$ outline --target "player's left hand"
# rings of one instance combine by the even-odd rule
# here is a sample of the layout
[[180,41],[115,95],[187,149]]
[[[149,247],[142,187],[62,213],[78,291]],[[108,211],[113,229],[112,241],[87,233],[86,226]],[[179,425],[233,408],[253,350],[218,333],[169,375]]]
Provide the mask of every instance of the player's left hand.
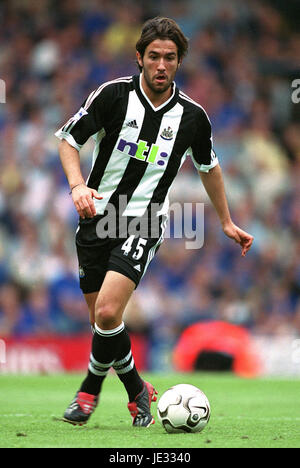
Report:
[[243,255],[244,257],[251,247],[252,243],[253,243],[254,237],[241,229],[232,222],[230,222],[223,226],[223,231],[228,237],[232,239],[237,243],[241,245],[242,249],[242,257]]
[[79,215],[82,219],[89,218],[93,218],[96,214],[96,209],[93,200],[93,198],[100,200],[103,198],[97,191],[86,186],[85,183],[80,183],[74,187],[71,191],[73,201],[76,209]]

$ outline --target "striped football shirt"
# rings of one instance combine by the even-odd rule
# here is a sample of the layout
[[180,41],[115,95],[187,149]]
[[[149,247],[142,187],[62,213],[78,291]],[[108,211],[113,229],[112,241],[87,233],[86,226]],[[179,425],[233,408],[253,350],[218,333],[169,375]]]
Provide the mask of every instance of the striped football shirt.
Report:
[[78,112],[67,121],[55,134],[58,138],[67,140],[68,143],[79,151],[92,135],[95,141],[90,172],[86,182],[88,187],[96,189],[103,198],[99,200],[94,199],[97,214],[103,214],[109,202],[117,206],[120,195],[126,196],[126,204],[123,208],[122,216],[135,217],[143,217],[154,203],[160,207],[156,214],[168,214],[168,196],[172,183],[186,158],[190,156],[197,170],[207,172],[219,163],[212,146],[211,124],[203,107],[191,99],[173,84],[171,97],[159,107],[154,107],[142,88],[141,74],[117,79],[103,84],[89,95]]

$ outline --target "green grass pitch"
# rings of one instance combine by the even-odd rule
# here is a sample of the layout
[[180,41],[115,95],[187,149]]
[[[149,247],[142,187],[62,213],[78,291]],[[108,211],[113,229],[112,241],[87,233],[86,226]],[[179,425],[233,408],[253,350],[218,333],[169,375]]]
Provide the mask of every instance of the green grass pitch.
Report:
[[[196,434],[167,434],[158,421],[148,429],[131,427],[131,420],[127,407],[127,396],[123,386],[115,375],[110,374],[104,383],[100,404],[86,426],[76,427],[60,421],[63,413],[73,397],[83,377],[77,374],[29,376],[0,375],[0,448],[140,448],[165,449],[208,448],[300,448],[299,380],[267,378],[248,380],[241,379],[230,374],[194,373],[196,374],[144,374],[144,378],[152,382],[159,391],[159,396],[171,386],[180,383],[189,383],[197,386],[203,390],[209,398],[211,406],[211,419],[203,432]],[[156,402],[152,412],[156,418]]]

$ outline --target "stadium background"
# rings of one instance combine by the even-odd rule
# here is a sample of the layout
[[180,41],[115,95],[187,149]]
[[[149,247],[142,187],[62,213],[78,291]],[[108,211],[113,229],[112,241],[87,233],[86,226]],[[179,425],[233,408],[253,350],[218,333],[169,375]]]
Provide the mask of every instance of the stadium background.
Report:
[[[185,240],[169,239],[164,242],[126,312],[126,321],[134,337],[140,366],[146,370],[165,371],[172,368],[171,353],[182,330],[193,323],[220,320],[240,325],[250,332],[267,374],[299,374],[300,298],[300,105],[292,101],[292,81],[300,77],[299,3],[295,0],[288,2],[199,0],[171,1],[114,1],[48,0],[40,1],[13,0],[0,2],[0,77],[6,88],[6,103],[0,103],[0,338],[6,346],[6,363],[0,363],[0,369],[5,372],[57,371],[69,366],[62,358],[87,362],[80,349],[89,347],[90,334],[86,307],[78,285],[74,239],[77,217],[59,161],[55,131],[77,110],[88,93],[104,81],[137,72],[134,51],[142,23],[151,16],[162,15],[174,17],[190,40],[190,51],[175,81],[186,93],[204,106],[212,121],[215,149],[225,174],[227,192],[234,221],[256,237],[253,247],[245,259],[241,258],[239,248],[225,237],[192,165],[186,162],[174,185],[171,201],[205,201],[205,246],[197,251],[184,249]],[[83,172],[87,175],[90,167],[91,144],[82,149]]]

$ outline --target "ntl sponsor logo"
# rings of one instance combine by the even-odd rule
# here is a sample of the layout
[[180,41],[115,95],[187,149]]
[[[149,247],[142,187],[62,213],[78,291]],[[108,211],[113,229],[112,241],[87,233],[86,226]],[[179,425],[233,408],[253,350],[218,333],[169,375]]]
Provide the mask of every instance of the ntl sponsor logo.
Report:
[[159,152],[159,145],[152,144],[150,148],[146,141],[140,140],[136,143],[125,140],[121,138],[118,143],[117,148],[119,151],[137,159],[144,161],[151,164],[156,164],[160,166],[164,166],[169,155],[165,152]]

